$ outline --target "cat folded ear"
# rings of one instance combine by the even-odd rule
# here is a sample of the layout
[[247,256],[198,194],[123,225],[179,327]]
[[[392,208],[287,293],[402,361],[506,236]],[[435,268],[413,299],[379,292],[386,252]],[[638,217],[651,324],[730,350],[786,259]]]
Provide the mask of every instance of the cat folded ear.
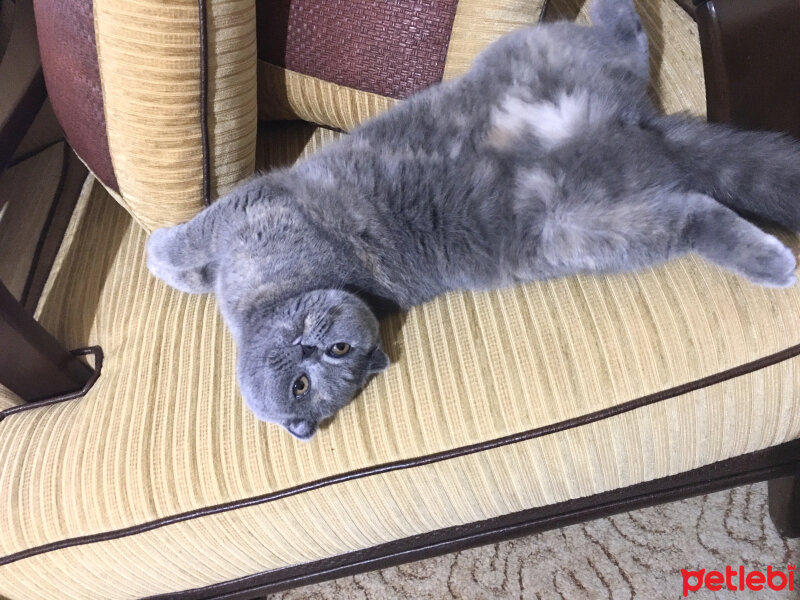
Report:
[[189,222],[169,228],[158,229],[152,233],[147,243],[147,266],[151,273],[169,285],[181,291],[191,293],[206,293],[212,291],[216,277],[216,265],[213,259],[214,240],[205,210]]
[[389,358],[383,350],[378,346],[376,346],[370,355],[367,371],[370,375],[383,372],[389,366],[390,362]]

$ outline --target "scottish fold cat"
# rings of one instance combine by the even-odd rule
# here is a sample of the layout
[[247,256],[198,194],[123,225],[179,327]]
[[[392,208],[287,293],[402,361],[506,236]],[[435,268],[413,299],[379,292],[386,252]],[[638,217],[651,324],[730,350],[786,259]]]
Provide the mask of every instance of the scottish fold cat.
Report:
[[385,369],[389,362],[379,343],[378,317],[385,310],[406,309],[450,290],[487,289],[579,273],[609,273],[639,269],[693,252],[760,285],[782,287],[794,284],[795,258],[789,248],[742,217],[757,216],[800,230],[800,143],[776,133],[745,132],[687,117],[659,115],[647,97],[648,67],[647,41],[631,0],[594,0],[591,28],[563,22],[527,28],[502,38],[485,50],[463,77],[431,87],[295,165],[251,179],[183,225],[155,231],[147,243],[150,272],[177,289],[192,293],[214,292],[238,347],[238,382],[245,401],[258,418],[281,425],[299,439],[310,439],[321,423],[351,401],[370,376]]

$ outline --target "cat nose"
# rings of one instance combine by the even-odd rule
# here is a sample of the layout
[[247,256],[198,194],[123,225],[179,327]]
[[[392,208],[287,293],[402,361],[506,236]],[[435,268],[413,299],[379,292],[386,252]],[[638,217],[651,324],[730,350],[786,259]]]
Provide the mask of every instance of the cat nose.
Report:
[[302,351],[302,358],[304,359],[311,355],[315,352],[316,348],[313,346],[301,345]]
[[316,422],[301,420],[295,420],[287,423],[285,426],[288,431],[297,438],[303,441],[310,440],[318,428]]

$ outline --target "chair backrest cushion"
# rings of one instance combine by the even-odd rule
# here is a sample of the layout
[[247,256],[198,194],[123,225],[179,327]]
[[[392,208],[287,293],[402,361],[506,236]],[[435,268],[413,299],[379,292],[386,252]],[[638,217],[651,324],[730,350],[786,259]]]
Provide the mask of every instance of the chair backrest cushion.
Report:
[[71,145],[97,177],[140,223],[148,229],[184,222],[253,171],[257,125],[255,8],[252,0],[34,0],[44,74],[53,107]]
[[347,130],[416,92],[440,81],[463,73],[477,54],[490,43],[505,33],[538,22],[545,0],[323,0],[265,0],[257,3],[258,41],[259,117],[263,119],[302,119],[322,125]]

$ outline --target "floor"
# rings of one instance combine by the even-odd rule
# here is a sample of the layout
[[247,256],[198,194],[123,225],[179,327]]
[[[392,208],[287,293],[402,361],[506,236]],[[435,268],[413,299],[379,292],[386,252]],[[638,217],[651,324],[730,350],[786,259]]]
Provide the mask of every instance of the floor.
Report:
[[[421,561],[407,565],[309,586],[269,596],[270,600],[331,599],[365,600],[402,599],[568,599],[638,599],[683,598],[683,580],[680,569],[725,571],[726,564],[737,570],[741,564],[748,573],[754,570],[766,571],[768,565],[787,573],[788,564],[800,564],[800,540],[785,540],[778,535],[768,516],[766,484],[762,483],[620,515],[587,523]],[[727,591],[688,591],[689,597],[700,599],[800,599],[800,573],[796,578],[796,591]],[[734,576],[730,583],[738,587],[738,580]]]

